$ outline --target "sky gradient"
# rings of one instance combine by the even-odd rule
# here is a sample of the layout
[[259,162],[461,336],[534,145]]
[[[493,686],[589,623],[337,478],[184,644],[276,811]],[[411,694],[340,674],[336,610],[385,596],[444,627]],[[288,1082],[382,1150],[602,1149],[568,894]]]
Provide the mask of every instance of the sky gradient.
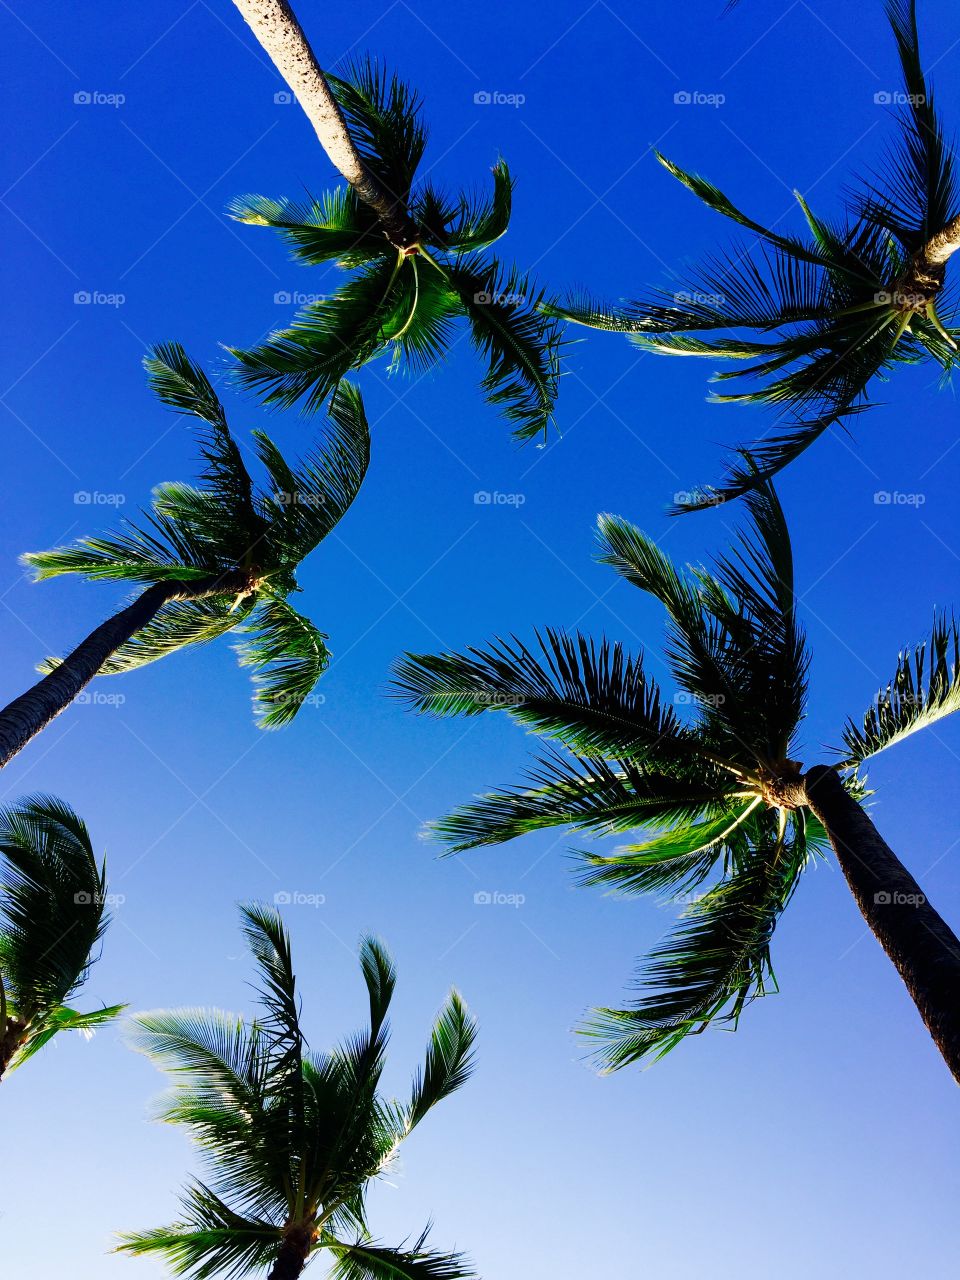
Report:
[[[404,1145],[400,1169],[371,1198],[374,1232],[394,1244],[434,1217],[436,1246],[466,1249],[486,1280],[595,1275],[746,1280],[947,1275],[957,1259],[958,1118],[955,1086],[831,860],[807,873],[773,943],[781,993],[749,1007],[735,1036],[710,1030],[650,1069],[596,1077],[572,1028],[589,1005],[619,1002],[635,962],[674,918],[654,901],[620,901],[574,887],[563,833],[446,861],[418,836],[422,822],[521,772],[531,741],[504,717],[432,723],[385,696],[392,659],[554,623],[648,647],[655,674],[663,631],[658,608],[593,560],[596,513],[616,511],[656,535],[675,558],[698,560],[727,545],[736,507],[670,521],[663,512],[675,493],[716,477],[722,445],[752,438],[762,413],[705,403],[710,363],[643,356],[618,337],[576,331],[550,444],[520,448],[475,387],[481,370],[465,340],[440,370],[417,382],[370,366],[359,376],[374,434],[371,470],[355,507],[302,570],[300,606],[329,636],[335,662],[293,727],[268,735],[252,726],[247,679],[226,642],[98,683],[3,772],[2,801],[40,790],[63,796],[87,820],[119,905],[80,1005],[251,1007],[235,902],[290,894],[287,907],[311,1044],[325,1047],[360,1023],[364,1009],[355,942],[365,930],[385,938],[400,969],[388,1083],[404,1092],[444,992],[456,983],[481,1021],[476,1077]],[[153,484],[196,474],[192,432],[148,395],[140,362],[148,344],[175,338],[207,366],[293,317],[296,296],[328,292],[337,272],[295,265],[270,232],[229,222],[226,202],[243,192],[295,197],[332,186],[334,175],[305,118],[227,0],[158,0],[151,5],[0,2],[8,142],[2,162],[6,302],[0,355],[9,482],[0,514],[4,700],[28,686],[39,658],[65,652],[124,598],[112,585],[29,583],[16,557],[104,528],[147,501]],[[880,4],[745,3],[721,18],[722,0],[683,6],[576,0],[464,9],[433,1],[330,5],[301,0],[296,10],[324,66],[363,51],[380,55],[423,93],[431,139],[424,167],[449,188],[485,184],[501,153],[517,178],[512,227],[499,248],[554,290],[581,283],[611,297],[634,294],[724,239],[728,228],[655,164],[650,146],[714,180],[760,220],[800,229],[794,187],[830,216],[846,175],[881,164],[899,72]],[[798,589],[813,656],[804,760],[817,762],[894,671],[898,650],[927,634],[933,609],[959,601],[957,400],[926,368],[901,371],[854,433],[821,440],[778,483],[794,537]],[[168,1222],[194,1157],[184,1134],[148,1122],[162,1078],[108,1027],[90,1043],[66,1036],[3,1084],[0,1253],[8,1272],[117,1280],[161,1274],[155,1264],[107,1255],[113,1232]],[[875,821],[948,921],[960,920],[960,719],[897,747],[870,769]],[[960,20],[948,0],[922,0],[924,51],[946,120],[960,122]],[[287,451],[307,450],[317,423],[226,396],[236,434],[264,424]]]

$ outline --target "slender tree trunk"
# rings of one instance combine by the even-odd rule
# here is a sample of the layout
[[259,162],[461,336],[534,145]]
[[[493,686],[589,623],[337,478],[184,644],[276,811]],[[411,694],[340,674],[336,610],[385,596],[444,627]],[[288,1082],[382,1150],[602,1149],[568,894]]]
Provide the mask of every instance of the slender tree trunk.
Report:
[[825,828],[842,871],[865,920],[901,976],[925,1024],[954,1078],[960,1083],[960,941],[928,901],[919,886],[880,835],[867,814],[844,787],[835,769],[816,765],[799,780],[804,800]]
[[267,1280],[297,1280],[304,1268],[313,1242],[312,1232],[305,1228],[287,1228],[276,1260]]
[[0,1082],[5,1075],[12,1059],[20,1045],[23,1034],[26,1028],[23,1024],[13,1019],[9,1019],[0,1037]]
[[236,6],[286,82],[312,125],[329,159],[360,197],[379,217],[386,235],[397,248],[407,251],[417,244],[417,231],[403,204],[405,193],[389,192],[364,163],[350,135],[345,119],[299,23],[287,0],[233,0]]
[[238,594],[250,589],[247,574],[238,571],[191,581],[176,580],[157,583],[149,587],[129,606],[99,626],[50,673],[0,711],[0,769],[56,716],[71,703],[117,649],[154,618],[164,604],[176,599],[198,599],[220,594]]

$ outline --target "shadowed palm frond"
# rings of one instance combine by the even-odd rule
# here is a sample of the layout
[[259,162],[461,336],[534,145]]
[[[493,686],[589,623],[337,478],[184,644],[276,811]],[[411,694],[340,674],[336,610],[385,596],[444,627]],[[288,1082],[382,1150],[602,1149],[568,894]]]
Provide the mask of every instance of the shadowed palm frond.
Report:
[[329,1236],[323,1242],[336,1259],[331,1275],[337,1280],[474,1280],[476,1273],[469,1265],[463,1255],[458,1253],[443,1253],[425,1248],[428,1227],[412,1246],[392,1249],[367,1240],[350,1246]]
[[433,1026],[424,1069],[415,1076],[407,1117],[408,1128],[412,1128],[419,1123],[432,1107],[461,1087],[472,1073],[474,1062],[473,1050],[477,1029],[476,1020],[470,1016],[459,993],[453,991]]
[[751,1000],[766,994],[771,982],[775,985],[769,950],[777,920],[790,899],[807,858],[803,840],[777,840],[766,837],[745,864],[692,904],[683,923],[652,951],[637,980],[648,993],[629,1009],[599,1009],[583,1030],[603,1042],[596,1059],[608,1071],[652,1057],[657,1060],[692,1033],[701,1031],[717,1018],[735,1025],[744,1007]]
[[32,796],[0,811],[0,1036],[11,1036],[12,1056],[0,1069],[19,1066],[63,1030],[74,1029],[88,1034],[120,1012],[122,1005],[81,1013],[66,1006],[66,1001],[82,986],[96,957],[95,950],[108,924],[105,865],[97,866],[86,825],[67,805],[52,796]]

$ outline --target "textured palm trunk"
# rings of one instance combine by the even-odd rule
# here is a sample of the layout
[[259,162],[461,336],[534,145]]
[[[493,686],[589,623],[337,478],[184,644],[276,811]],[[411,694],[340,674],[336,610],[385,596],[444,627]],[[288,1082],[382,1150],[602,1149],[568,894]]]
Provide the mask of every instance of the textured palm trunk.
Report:
[[170,581],[158,583],[148,588],[130,605],[97,628],[50,673],[0,711],[0,767],[4,766],[38,733],[73,701],[115,651],[155,617],[164,604],[177,599],[197,599],[219,594],[239,594],[250,587],[247,575],[236,572],[190,581]]
[[406,250],[416,244],[417,232],[403,204],[403,193],[389,192],[365,165],[353,141],[339,106],[292,9],[286,0],[234,0],[235,5],[282,76],[308,118],[329,159],[360,197],[379,217],[387,237],[399,249]]
[[25,1029],[24,1025],[14,1019],[9,1019],[3,1032],[0,1036],[0,1082],[5,1075],[12,1059],[20,1045]]
[[844,787],[835,769],[816,765],[799,780],[797,800],[808,805],[825,828],[842,871],[865,920],[901,976],[931,1036],[955,1079],[960,1083],[960,941],[923,894],[918,884],[885,842],[864,810]]
[[313,1240],[313,1234],[306,1228],[287,1228],[276,1260],[267,1280],[294,1280],[301,1275],[307,1260]]
[[895,286],[895,294],[903,308],[921,310],[933,300],[944,284],[946,265],[951,256],[960,249],[960,215],[950,221],[944,228],[929,239],[922,249],[915,253],[908,267]]

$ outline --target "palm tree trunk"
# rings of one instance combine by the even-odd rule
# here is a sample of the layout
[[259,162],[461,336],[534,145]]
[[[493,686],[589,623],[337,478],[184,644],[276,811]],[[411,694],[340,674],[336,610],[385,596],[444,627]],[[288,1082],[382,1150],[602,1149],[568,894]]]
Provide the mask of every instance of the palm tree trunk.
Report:
[[960,1083],[960,941],[928,901],[919,886],[880,835],[868,815],[844,787],[835,769],[816,765],[805,774],[800,783],[806,803],[825,828],[842,871],[865,920],[901,976],[914,1003],[953,1077]]
[[304,1268],[313,1242],[313,1234],[307,1228],[286,1228],[275,1263],[266,1280],[297,1280]]
[[378,216],[388,239],[400,250],[409,249],[417,243],[417,230],[403,205],[403,193],[390,192],[367,168],[352,139],[340,108],[297,19],[287,0],[233,0],[236,6],[286,82],[312,125],[329,159],[360,197]]
[[944,285],[946,265],[951,256],[960,249],[960,215],[928,240],[913,256],[905,271],[894,287],[894,295],[903,307],[921,310],[931,302]]
[[129,606],[99,626],[50,673],[0,711],[0,769],[56,716],[71,703],[117,649],[154,618],[164,604],[177,599],[197,599],[219,594],[240,594],[249,588],[248,576],[238,571],[191,581],[173,580],[151,585]]

